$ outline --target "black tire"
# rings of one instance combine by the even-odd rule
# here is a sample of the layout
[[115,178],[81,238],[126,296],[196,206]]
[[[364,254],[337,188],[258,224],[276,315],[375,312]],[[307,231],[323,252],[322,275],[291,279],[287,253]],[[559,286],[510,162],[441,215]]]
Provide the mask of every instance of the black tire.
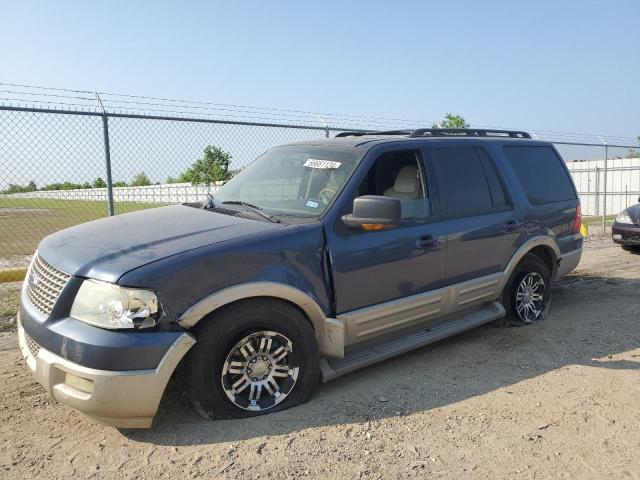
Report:
[[[195,332],[197,343],[190,351],[186,360],[185,377],[187,392],[195,408],[204,418],[211,419],[244,418],[279,411],[307,401],[316,387],[319,377],[319,355],[313,329],[310,323],[296,307],[274,299],[254,299],[231,305],[200,321]],[[241,393],[234,393],[234,402],[229,395],[232,388],[228,380],[234,373],[228,371],[231,351],[238,353],[237,344],[257,332],[269,332],[278,334],[277,338],[290,340],[292,349],[286,355],[287,368],[296,372],[297,377],[278,378],[278,382],[288,382],[285,388],[290,388],[284,399],[267,393],[259,401],[263,403],[273,397],[273,404],[259,410],[249,410],[239,406]],[[242,374],[238,374],[235,378],[242,378],[250,367],[248,358]],[[223,378],[224,363],[227,362],[227,371]],[[277,365],[264,362],[271,365],[275,374]],[[253,384],[248,387],[253,393]],[[256,406],[244,405],[248,409]],[[260,385],[260,391],[267,391]]]
[[[551,274],[547,265],[541,258],[533,254],[526,254],[512,273],[506,285],[502,295],[502,303],[506,311],[506,316],[497,322],[498,326],[511,327],[527,325],[544,319],[548,312],[551,299]],[[530,279],[537,280],[539,276],[542,280],[544,289],[542,293],[538,289],[536,292],[542,296],[539,307],[539,314],[535,315],[531,312],[528,316],[518,311],[517,304],[517,298],[518,290],[523,282]],[[538,303],[535,301],[536,311],[538,311]]]
[[628,252],[636,253],[640,253],[640,246],[632,245],[621,245],[622,249]]

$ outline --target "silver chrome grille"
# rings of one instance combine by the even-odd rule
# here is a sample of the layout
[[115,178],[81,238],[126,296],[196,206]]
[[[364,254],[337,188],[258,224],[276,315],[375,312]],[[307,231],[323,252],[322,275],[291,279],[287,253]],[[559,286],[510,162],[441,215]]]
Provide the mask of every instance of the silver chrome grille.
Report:
[[27,280],[27,296],[33,306],[45,316],[49,316],[63,288],[69,280],[69,275],[53,267],[37,254],[31,266]]
[[37,356],[40,350],[40,346],[25,332],[24,333],[25,339],[27,347],[29,351],[33,358],[37,358]]

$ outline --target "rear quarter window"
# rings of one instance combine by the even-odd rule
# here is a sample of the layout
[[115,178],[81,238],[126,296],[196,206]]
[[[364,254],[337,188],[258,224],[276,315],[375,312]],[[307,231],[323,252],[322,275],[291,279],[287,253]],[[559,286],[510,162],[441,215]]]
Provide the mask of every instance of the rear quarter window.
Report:
[[570,176],[564,166],[563,161],[550,146],[504,146],[504,152],[521,184],[530,203],[536,205],[558,202],[577,198]]

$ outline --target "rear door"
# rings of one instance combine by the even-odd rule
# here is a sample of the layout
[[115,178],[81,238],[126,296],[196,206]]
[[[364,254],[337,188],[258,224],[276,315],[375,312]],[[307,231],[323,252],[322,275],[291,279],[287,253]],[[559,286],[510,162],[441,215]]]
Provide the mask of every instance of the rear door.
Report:
[[[522,219],[516,213],[512,200],[494,161],[481,145],[469,142],[459,143],[428,149],[426,154],[435,173],[442,203],[444,218],[441,224],[446,238],[446,280],[449,285],[503,271],[517,248],[517,240],[522,230]],[[486,296],[491,296],[492,288],[486,291]],[[478,296],[483,297],[481,288]]]

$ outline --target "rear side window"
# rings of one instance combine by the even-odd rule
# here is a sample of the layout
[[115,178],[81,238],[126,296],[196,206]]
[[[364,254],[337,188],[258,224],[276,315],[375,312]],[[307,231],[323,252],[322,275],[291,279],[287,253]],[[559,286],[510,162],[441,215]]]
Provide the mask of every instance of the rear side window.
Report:
[[536,205],[563,201],[577,198],[570,178],[559,157],[551,147],[545,146],[505,146],[504,151],[526,194],[530,203]]
[[452,148],[441,148],[433,150],[438,180],[446,205],[447,215],[452,216],[467,216],[487,213],[497,208],[504,208],[507,204],[505,194],[492,162],[484,153],[480,154],[474,147],[454,147]]
[[508,204],[502,183],[499,178],[493,163],[487,154],[483,149],[478,149],[487,177],[491,192],[494,207],[504,207]]

